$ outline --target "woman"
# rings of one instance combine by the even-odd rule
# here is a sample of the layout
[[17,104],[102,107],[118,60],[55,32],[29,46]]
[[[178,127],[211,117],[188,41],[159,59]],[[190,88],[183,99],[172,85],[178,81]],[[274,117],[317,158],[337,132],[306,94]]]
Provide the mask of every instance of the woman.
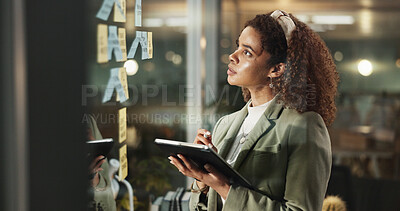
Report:
[[326,126],[333,122],[336,109],[334,102],[338,79],[338,75],[330,53],[323,41],[310,28],[290,14],[277,10],[272,13],[257,16],[246,23],[237,43],[237,50],[231,54],[227,80],[229,84],[242,87],[243,95],[248,104],[241,110],[221,118],[216,124],[211,138],[204,138],[205,130],[200,128],[194,142],[211,146],[215,146],[215,150],[243,176],[248,179],[257,190],[252,190],[232,184],[216,169],[207,164],[205,168],[208,172],[202,171],[181,155],[177,155],[184,163],[173,157],[168,158],[184,175],[197,179],[192,185],[191,210],[250,210],[304,210],[317,211],[321,210],[331,168],[331,152],[329,135]]

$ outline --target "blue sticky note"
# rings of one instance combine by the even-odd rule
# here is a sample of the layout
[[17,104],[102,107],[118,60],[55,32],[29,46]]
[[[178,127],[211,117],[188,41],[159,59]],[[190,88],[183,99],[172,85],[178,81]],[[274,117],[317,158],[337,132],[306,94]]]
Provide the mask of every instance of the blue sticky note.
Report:
[[107,21],[113,7],[115,2],[115,0],[103,0],[102,6],[101,7],[97,13],[96,16],[96,18],[98,18],[102,20]]
[[112,58],[112,54],[114,51],[114,55],[117,61],[123,61],[123,59],[121,47],[119,42],[117,30],[117,26],[113,26],[111,25],[109,26],[108,43],[108,60],[111,60]]
[[149,58],[148,47],[147,32],[143,31],[136,31],[136,35],[135,39],[132,44],[128,54],[127,58],[134,58],[135,54],[137,50],[138,45],[140,44],[142,49],[142,60],[147,59]]
[[109,101],[110,100],[111,100],[114,90],[115,89],[118,94],[120,98],[120,101],[121,103],[127,101],[128,99],[126,96],[125,91],[121,82],[119,78],[119,74],[120,68],[113,68],[111,69],[110,70],[110,77],[108,81],[104,96],[103,97],[102,102],[104,103]]
[[136,0],[135,9],[135,26],[140,27],[142,26],[142,0]]

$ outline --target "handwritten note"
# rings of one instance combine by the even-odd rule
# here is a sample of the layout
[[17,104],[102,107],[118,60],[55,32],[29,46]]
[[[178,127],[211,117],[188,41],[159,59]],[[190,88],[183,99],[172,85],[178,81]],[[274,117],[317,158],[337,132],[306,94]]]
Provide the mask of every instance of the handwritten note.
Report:
[[109,26],[108,45],[108,60],[111,60],[112,58],[112,54],[114,51],[114,55],[117,61],[123,61],[121,46],[119,42],[117,31],[117,26],[113,26],[111,25]]
[[127,112],[126,108],[121,108],[123,109],[119,109],[119,142],[121,143],[125,141],[126,139],[126,135],[127,123],[126,119],[127,120],[126,116]]
[[125,179],[128,174],[128,169],[127,152],[127,145],[125,145],[121,147],[119,151],[119,160],[120,164],[119,173],[119,181],[121,181]]
[[142,51],[142,60],[152,58],[152,54],[150,58],[149,52],[150,52],[148,48],[149,44],[151,47],[151,55],[153,50],[152,38],[152,34],[150,35],[151,37],[151,43],[149,43],[148,36],[148,32],[142,31],[138,31],[137,30],[135,39],[133,42],[129,51],[127,58],[134,58],[135,55],[139,44],[141,45]]
[[126,39],[126,32],[125,28],[118,28],[118,37],[121,50],[122,54],[122,61],[126,61],[127,60],[127,56]]
[[[124,77],[126,78],[126,72],[125,68],[112,68],[110,71],[110,77],[108,81],[107,86],[105,90],[105,93],[102,100],[103,103],[108,102],[112,97],[114,91],[115,89],[120,99],[121,103],[126,101],[127,100],[129,96],[128,95],[127,88],[125,88],[120,79],[120,71],[123,71],[125,75]],[[126,87],[127,87],[127,82],[123,82],[126,83]]]
[[103,0],[102,6],[101,7],[97,13],[96,16],[96,18],[98,18],[104,21],[107,21],[112,9],[115,2],[115,0]]
[[104,63],[108,62],[108,58],[107,54],[108,48],[108,40],[107,25],[103,24],[98,24],[97,29],[97,62],[100,63]]
[[147,43],[148,49],[148,59],[154,58],[153,57],[153,45],[152,36],[152,32],[148,32],[147,35],[147,39],[148,43],[147,41],[148,45]]
[[114,22],[126,22],[126,0],[115,0],[114,9]]
[[135,9],[135,26],[137,27],[141,27],[142,25],[142,0],[136,0]]

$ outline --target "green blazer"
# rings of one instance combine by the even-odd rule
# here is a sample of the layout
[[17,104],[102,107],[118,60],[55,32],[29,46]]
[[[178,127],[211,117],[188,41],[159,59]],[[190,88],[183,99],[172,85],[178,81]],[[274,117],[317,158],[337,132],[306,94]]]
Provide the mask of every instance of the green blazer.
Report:
[[[265,210],[270,211],[291,210],[321,211],[330,174],[332,160],[330,139],[324,122],[320,115],[314,112],[299,113],[293,109],[288,109],[277,103],[275,97],[249,134],[233,167],[259,191],[254,191],[240,186],[232,185],[222,210],[231,211],[247,211]],[[220,155],[225,158],[233,143],[240,127],[246,116],[248,103],[241,110],[221,118],[216,124],[214,128],[212,141],[217,148]],[[210,188],[208,195],[193,193],[190,202],[190,210],[206,210],[213,211],[222,209],[222,203],[216,191]]]

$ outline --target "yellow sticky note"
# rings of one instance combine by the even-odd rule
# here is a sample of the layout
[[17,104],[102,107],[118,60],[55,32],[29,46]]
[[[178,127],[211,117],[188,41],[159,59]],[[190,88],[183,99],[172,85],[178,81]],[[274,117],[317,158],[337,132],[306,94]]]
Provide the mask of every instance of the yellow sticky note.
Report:
[[100,63],[104,63],[108,62],[108,57],[107,53],[108,51],[108,29],[107,25],[103,24],[98,24],[97,29],[97,62]]
[[126,38],[126,32],[125,28],[118,28],[118,37],[121,48],[122,54],[122,59],[123,57],[122,61],[126,61],[127,59],[127,55]]
[[121,143],[126,140],[126,131],[127,125],[126,112],[126,108],[123,108],[119,110],[119,142]]
[[119,160],[120,164],[119,171],[119,181],[121,181],[125,179],[127,177],[128,173],[128,169],[127,152],[127,145],[125,145],[121,147],[119,151]]
[[114,5],[114,21],[117,22],[126,22],[126,0],[117,0],[115,4]]
[[147,38],[148,44],[147,43],[148,49],[148,56],[149,60],[151,58],[153,58],[153,51],[152,36],[152,32],[148,32]]

